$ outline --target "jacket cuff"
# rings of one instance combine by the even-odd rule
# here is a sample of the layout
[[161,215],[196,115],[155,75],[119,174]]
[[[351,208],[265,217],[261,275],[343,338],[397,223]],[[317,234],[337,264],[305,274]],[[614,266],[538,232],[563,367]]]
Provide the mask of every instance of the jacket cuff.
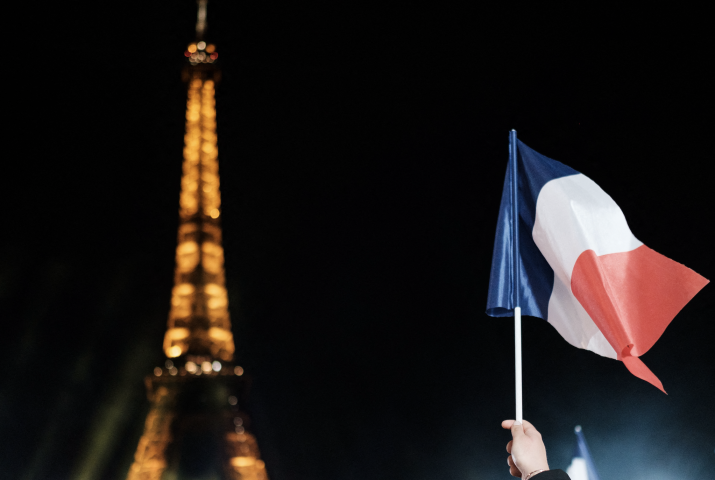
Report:
[[530,480],[534,479],[539,480],[570,480],[570,477],[562,470],[550,470],[534,475]]

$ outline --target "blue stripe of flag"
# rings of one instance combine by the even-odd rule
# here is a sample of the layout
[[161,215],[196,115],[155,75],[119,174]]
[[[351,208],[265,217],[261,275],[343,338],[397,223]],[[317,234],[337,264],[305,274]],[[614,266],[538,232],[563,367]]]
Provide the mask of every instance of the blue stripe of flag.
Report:
[[[531,235],[535,220],[536,204],[540,191],[548,181],[580,173],[559,162],[544,156],[518,141],[518,182],[519,222],[520,237],[519,242],[521,261],[520,277],[521,293],[520,306],[523,314],[541,318],[546,320],[548,316],[548,304],[554,281],[554,273],[534,242]],[[512,179],[510,174],[511,162],[509,162],[504,182],[494,247],[486,314],[496,317],[513,316],[514,305],[512,289],[513,285],[514,260],[511,245],[513,233],[511,216],[512,208]]]

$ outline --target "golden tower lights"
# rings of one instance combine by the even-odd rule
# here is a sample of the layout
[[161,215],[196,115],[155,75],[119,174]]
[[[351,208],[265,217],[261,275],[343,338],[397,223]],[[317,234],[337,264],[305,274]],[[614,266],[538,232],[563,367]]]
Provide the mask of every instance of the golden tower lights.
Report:
[[228,309],[220,219],[221,213],[218,167],[215,100],[214,91],[220,73],[215,63],[219,56],[214,46],[203,41],[206,24],[206,0],[199,0],[195,42],[189,45],[185,53],[187,61],[182,77],[188,84],[184,156],[180,200],[180,220],[176,253],[175,283],[172,294],[168,325],[164,340],[165,364],[145,380],[151,405],[127,480],[156,480],[213,474],[228,480],[268,480],[254,436],[247,431],[248,417],[242,408],[245,394],[242,368],[233,364],[234,345]]

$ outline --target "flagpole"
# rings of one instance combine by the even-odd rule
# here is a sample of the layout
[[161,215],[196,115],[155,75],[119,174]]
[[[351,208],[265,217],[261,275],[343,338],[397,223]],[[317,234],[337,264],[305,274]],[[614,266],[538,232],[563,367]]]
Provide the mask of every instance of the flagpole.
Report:
[[523,419],[522,376],[521,319],[520,296],[520,277],[519,226],[518,190],[517,145],[517,139],[516,130],[512,129],[509,136],[509,142],[510,158],[512,181],[512,235],[514,262],[513,282],[514,308],[514,318],[515,376],[516,422],[521,424]]

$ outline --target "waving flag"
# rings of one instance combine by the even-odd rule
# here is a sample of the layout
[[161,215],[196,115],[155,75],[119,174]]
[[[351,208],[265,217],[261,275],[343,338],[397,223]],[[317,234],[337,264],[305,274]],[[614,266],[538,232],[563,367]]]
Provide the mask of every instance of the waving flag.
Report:
[[[664,391],[662,384],[638,357],[651,348],[675,316],[709,281],[690,269],[648,248],[631,233],[621,209],[599,186],[586,176],[563,164],[536,152],[514,138],[518,151],[510,160],[503,190],[494,249],[486,314],[493,316],[512,316],[516,307],[521,307],[521,313],[545,319],[571,344],[623,362],[630,372]],[[514,193],[513,160],[516,156],[517,189]],[[519,232],[517,249],[513,248],[515,231]],[[512,221],[516,210],[518,223]]]
[[571,480],[600,480],[593,462],[582,431],[581,426],[576,426],[575,431],[577,438],[577,445],[575,454],[571,464],[566,471]]

